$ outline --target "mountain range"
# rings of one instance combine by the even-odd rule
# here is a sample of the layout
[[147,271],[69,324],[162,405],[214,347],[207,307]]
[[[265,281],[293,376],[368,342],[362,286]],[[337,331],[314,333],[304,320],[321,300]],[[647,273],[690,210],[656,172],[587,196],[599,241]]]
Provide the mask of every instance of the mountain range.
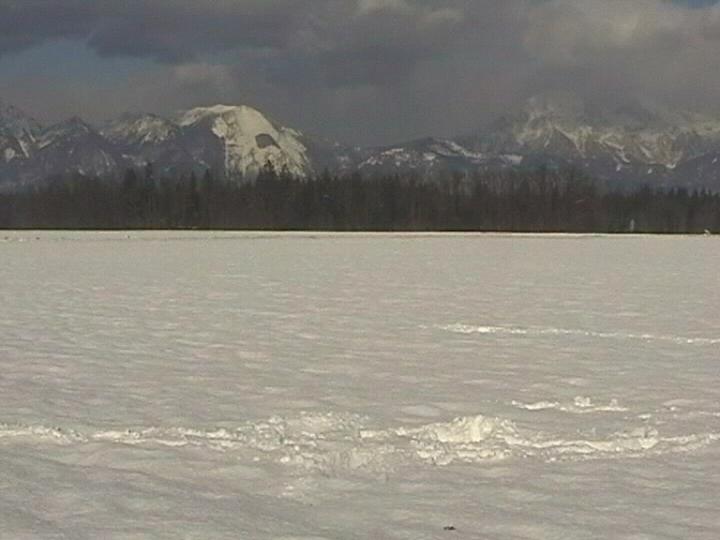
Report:
[[539,97],[530,99],[472,133],[452,138],[429,137],[395,145],[363,148],[347,146],[283,126],[252,107],[220,105],[190,109],[168,118],[152,114],[126,114],[101,126],[94,126],[76,117],[46,128],[12,105],[0,104],[0,185],[7,187],[30,185],[50,177],[69,173],[118,178],[129,167],[143,168],[148,162],[164,176],[211,170],[223,176],[253,178],[267,161],[295,175],[307,176],[326,170],[341,172],[359,171],[365,174],[412,172],[425,180],[447,172],[468,173],[498,169],[573,168],[600,180],[621,184],[643,183],[666,186],[706,187],[720,191],[720,119],[683,112],[672,112],[636,104],[612,108],[593,107],[576,99],[554,99]]

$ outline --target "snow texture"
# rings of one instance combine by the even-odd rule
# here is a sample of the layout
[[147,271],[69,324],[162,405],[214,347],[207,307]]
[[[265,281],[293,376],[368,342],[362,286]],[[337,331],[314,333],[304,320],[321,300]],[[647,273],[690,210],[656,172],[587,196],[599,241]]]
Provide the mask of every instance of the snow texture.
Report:
[[495,235],[369,235],[225,233],[68,233],[4,232],[0,236],[0,539],[188,538],[309,539],[552,539],[716,539],[720,534],[720,389],[716,383],[720,333],[718,320],[720,251],[716,238]]

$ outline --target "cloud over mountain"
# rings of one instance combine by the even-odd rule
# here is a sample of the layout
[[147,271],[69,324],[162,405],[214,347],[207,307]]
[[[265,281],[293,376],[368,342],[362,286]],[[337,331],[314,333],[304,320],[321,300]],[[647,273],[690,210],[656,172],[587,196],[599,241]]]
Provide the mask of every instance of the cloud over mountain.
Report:
[[[349,141],[389,140],[436,132],[451,134],[469,130],[515,100],[544,91],[569,88],[591,100],[618,102],[638,98],[715,109],[720,88],[720,8],[714,4],[644,0],[317,0],[94,0],[0,0],[0,59],[62,40],[88,47],[101,62],[124,57],[140,62],[130,84],[120,81],[98,84],[89,69],[81,81],[52,80],[53,86],[85,84],[85,103],[91,112],[115,88],[111,101],[118,107],[139,110],[163,101],[170,108],[220,100],[252,102],[312,131],[324,131]],[[8,98],[17,102],[31,79],[0,81],[0,91],[16,92]],[[47,97],[59,109],[71,98],[34,91],[35,100]]]

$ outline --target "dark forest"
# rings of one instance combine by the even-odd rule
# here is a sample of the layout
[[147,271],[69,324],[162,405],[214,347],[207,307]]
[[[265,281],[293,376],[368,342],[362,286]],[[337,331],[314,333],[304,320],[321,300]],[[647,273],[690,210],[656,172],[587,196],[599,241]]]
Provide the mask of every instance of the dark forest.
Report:
[[140,172],[128,170],[120,181],[76,176],[55,178],[33,188],[0,195],[0,227],[8,229],[179,229],[390,231],[461,231],[646,233],[698,233],[720,231],[720,195],[705,190],[667,189],[644,187],[628,190],[606,187],[573,171],[504,171],[448,176],[429,181],[403,174],[363,178],[359,173],[336,176],[327,173],[311,178],[297,178],[268,164],[253,181],[215,179],[210,172],[178,178],[156,178],[151,166]]

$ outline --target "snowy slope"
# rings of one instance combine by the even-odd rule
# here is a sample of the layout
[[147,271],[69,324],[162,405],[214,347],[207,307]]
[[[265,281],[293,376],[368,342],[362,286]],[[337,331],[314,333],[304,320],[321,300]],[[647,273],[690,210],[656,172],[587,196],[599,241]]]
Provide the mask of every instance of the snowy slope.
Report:
[[227,175],[255,176],[268,160],[279,170],[285,168],[294,175],[306,175],[313,170],[306,147],[302,141],[302,134],[295,130],[275,124],[257,110],[247,106],[236,106],[218,105],[211,107],[194,108],[178,115],[178,124],[194,134],[200,131],[209,131],[221,142],[223,155],[223,166]]
[[52,126],[43,131],[36,140],[36,150],[30,167],[34,174],[40,178],[56,174],[69,173],[79,173],[84,175],[113,176],[122,171],[122,160],[116,155],[115,149],[99,132],[79,118],[75,117]]
[[111,122],[102,130],[102,134],[111,142],[136,146],[161,143],[178,138],[181,131],[177,125],[168,120],[154,114],[126,114]]
[[520,167],[531,169],[544,166],[580,169],[592,177],[619,182],[647,182],[657,184],[685,184],[692,180],[719,188],[720,169],[713,160],[720,150],[720,119],[693,114],[654,109],[634,104],[613,108],[591,106],[570,96],[533,98],[516,108],[512,108],[494,122],[473,134],[452,139],[426,138],[395,145],[361,150],[353,166],[367,173],[393,173],[399,171],[412,171],[423,177],[431,178],[442,172],[465,172]]
[[720,148],[720,120],[687,113],[673,113],[659,109],[655,110],[635,104],[616,108],[598,108],[570,98],[561,101],[556,98],[537,97],[531,99],[518,109],[512,110],[487,127],[472,136],[461,138],[462,143],[476,151],[497,155],[510,153],[524,156],[527,161],[557,163],[586,170],[592,176],[608,179],[627,179],[657,181],[672,179],[675,170],[679,165]]
[[480,165],[486,157],[481,154],[472,152],[447,139],[427,138],[404,144],[370,150],[365,158],[358,165],[359,170],[367,172],[391,172],[404,169],[418,171],[424,174],[430,174],[448,168],[452,168],[454,163],[457,167]]
[[110,122],[103,127],[101,133],[116,149],[128,163],[136,167],[144,167],[147,163],[152,163],[156,171],[165,175],[170,175],[176,173],[183,174],[194,169],[196,165],[202,170],[206,168],[203,163],[196,163],[188,146],[183,128],[168,119],[152,114],[126,114]]
[[108,124],[103,130],[103,134],[134,164],[142,165],[150,161],[160,170],[168,173],[210,169],[218,173],[231,177],[237,176],[254,177],[269,160],[279,171],[285,167],[293,174],[304,175],[310,173],[313,169],[304,137],[300,132],[273,123],[257,110],[246,106],[219,105],[192,109],[179,113],[174,121],[154,115],[126,115]]
[[394,174],[400,171],[411,171],[421,178],[432,179],[450,172],[470,173],[491,168],[505,168],[519,165],[522,161],[522,157],[511,154],[486,154],[474,151],[450,139],[438,138],[425,138],[398,145],[362,150],[354,165],[359,171],[368,174]]

